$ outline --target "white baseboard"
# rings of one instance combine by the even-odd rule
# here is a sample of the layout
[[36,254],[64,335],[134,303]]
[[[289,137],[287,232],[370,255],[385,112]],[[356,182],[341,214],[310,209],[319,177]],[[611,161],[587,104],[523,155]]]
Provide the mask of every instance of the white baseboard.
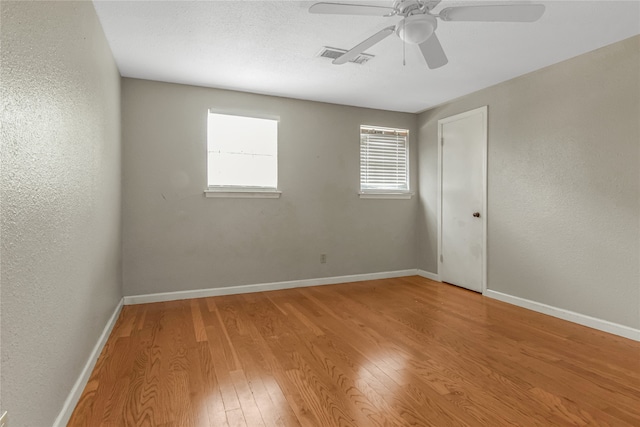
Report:
[[426,278],[434,281],[441,282],[441,281],[438,274],[418,269],[417,272],[418,275],[424,278]]
[[92,351],[80,375],[64,403],[62,409],[53,424],[53,427],[65,427],[67,424],[73,412],[90,377],[99,356],[118,318],[118,316],[125,302],[121,299],[107,323],[104,329]]
[[413,269],[395,271],[361,274],[289,281],[224,287],[194,290],[150,294],[129,296],[124,296],[124,305],[132,305],[146,303],[160,302],[216,296],[248,293],[304,287],[336,284],[380,279],[402,277],[417,275],[418,271]]
[[589,316],[537,302],[487,289],[483,294],[485,296],[528,309],[582,325],[637,341],[640,341],[640,330]]

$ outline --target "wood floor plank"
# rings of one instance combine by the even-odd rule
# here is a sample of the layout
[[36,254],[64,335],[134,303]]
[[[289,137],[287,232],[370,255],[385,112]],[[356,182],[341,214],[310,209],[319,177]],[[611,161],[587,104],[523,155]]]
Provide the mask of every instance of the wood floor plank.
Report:
[[245,419],[243,411],[239,408],[232,410],[226,412],[228,423],[230,427],[248,427]]
[[207,325],[214,327],[222,334],[218,335],[221,343],[224,354],[224,358],[228,367],[229,371],[233,371],[242,368],[229,334],[229,330],[226,323],[217,307],[215,302],[212,302],[214,316],[208,316],[208,321]]
[[216,376],[214,367],[208,342],[201,342],[197,347],[197,351],[199,356],[201,371],[193,373],[200,376],[203,382],[204,392],[206,399],[205,403],[210,425],[213,426],[228,427],[228,422],[219,386],[218,380]]
[[415,276],[345,284],[129,306],[123,308],[67,426],[105,427],[140,426],[166,427],[299,426],[303,427],[480,426],[640,426],[640,343],[503,303],[456,287]]
[[242,370],[238,370],[230,372],[230,376],[234,383],[238,398],[243,414],[245,420],[250,426],[263,427],[265,426],[262,416],[256,404],[255,398],[244,373]]
[[[165,324],[164,311],[162,311],[157,318],[158,322],[153,325],[148,339],[144,333],[126,340],[126,345],[134,351],[134,359],[126,361],[128,366],[120,366],[124,375],[129,375],[129,383],[122,411],[122,425],[130,426],[157,425],[170,421],[165,402],[163,398],[169,391],[161,388],[162,362],[169,350],[160,346],[161,332]],[[109,413],[109,419],[114,425],[120,417],[119,413],[120,408]],[[114,386],[113,393],[119,392]]]
[[218,386],[224,407],[225,411],[231,411],[236,409],[240,409],[240,405],[234,385],[230,375],[230,371],[228,367],[227,360],[222,350],[222,345],[223,341],[220,336],[220,331],[211,326],[206,327],[213,368],[218,382]]
[[202,317],[202,313],[200,307],[200,300],[194,299],[190,301],[190,305],[192,317],[193,326],[196,339],[197,342],[207,341],[205,326]]

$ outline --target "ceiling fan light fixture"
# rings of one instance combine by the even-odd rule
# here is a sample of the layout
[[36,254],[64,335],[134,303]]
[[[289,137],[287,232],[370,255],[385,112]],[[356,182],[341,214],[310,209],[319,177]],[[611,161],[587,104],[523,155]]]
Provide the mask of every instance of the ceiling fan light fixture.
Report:
[[398,24],[397,34],[404,42],[411,44],[420,44],[427,40],[434,32],[437,24],[435,17],[428,15],[421,14],[419,15],[412,15],[407,17]]

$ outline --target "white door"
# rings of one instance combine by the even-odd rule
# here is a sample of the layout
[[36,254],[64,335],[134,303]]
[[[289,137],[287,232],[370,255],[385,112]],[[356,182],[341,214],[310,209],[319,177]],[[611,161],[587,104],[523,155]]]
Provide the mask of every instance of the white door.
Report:
[[442,281],[480,292],[485,289],[486,229],[486,158],[487,136],[487,106],[440,120],[438,124],[440,141],[439,172],[440,185],[439,208],[439,276]]

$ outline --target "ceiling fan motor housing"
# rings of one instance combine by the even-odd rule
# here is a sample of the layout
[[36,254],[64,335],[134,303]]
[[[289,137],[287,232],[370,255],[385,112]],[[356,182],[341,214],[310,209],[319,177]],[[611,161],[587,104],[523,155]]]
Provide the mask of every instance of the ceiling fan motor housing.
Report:
[[415,11],[419,11],[422,5],[418,0],[395,0],[393,7],[398,15],[404,16],[408,16],[410,14]]
[[434,16],[423,14],[413,15],[407,17],[400,22],[397,27],[396,30],[397,35],[405,42],[411,44],[420,44],[427,40],[434,32],[437,27],[437,22]]

